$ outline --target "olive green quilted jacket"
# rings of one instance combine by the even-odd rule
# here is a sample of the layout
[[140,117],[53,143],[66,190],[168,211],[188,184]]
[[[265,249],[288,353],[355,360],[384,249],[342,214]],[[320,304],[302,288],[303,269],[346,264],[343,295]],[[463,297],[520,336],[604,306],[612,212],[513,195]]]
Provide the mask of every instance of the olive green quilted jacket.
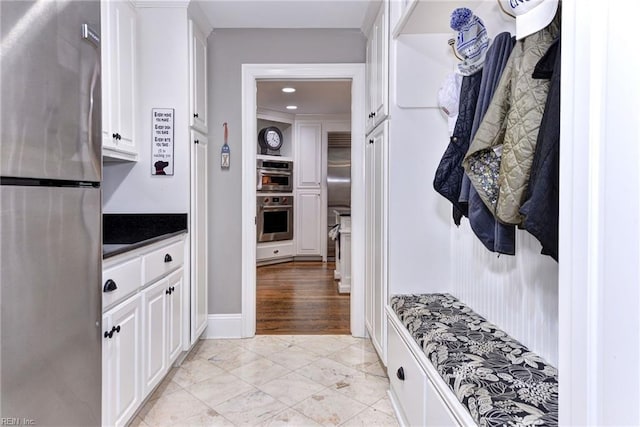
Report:
[[524,202],[539,129],[549,88],[549,80],[532,79],[533,71],[540,58],[544,55],[553,41],[560,33],[559,12],[553,22],[547,27],[517,42],[512,51],[490,105],[463,161],[463,166],[479,195],[500,222],[519,225],[523,219],[519,212],[520,207]]

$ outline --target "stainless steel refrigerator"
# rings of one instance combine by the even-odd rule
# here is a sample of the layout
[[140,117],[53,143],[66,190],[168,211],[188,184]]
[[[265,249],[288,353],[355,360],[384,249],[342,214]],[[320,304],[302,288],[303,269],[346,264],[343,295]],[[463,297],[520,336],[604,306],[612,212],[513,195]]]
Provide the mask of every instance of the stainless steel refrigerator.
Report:
[[[327,218],[328,230],[331,230],[336,224],[335,210],[345,213],[350,212],[351,196],[351,132],[328,132],[328,139],[327,170],[327,197],[328,201]],[[335,242],[330,239],[327,232],[327,255],[330,259],[335,257]]]
[[100,1],[47,1],[0,1],[0,118],[0,417],[4,423],[45,425],[84,426],[99,425],[101,421],[101,173]]

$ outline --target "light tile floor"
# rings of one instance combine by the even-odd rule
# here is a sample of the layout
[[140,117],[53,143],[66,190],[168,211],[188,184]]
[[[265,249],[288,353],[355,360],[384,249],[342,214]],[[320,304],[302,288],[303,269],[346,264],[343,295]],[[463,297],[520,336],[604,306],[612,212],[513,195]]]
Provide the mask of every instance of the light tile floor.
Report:
[[181,366],[172,370],[132,422],[132,427],[161,426],[338,426],[398,426],[387,393],[389,381],[370,341],[343,335],[306,336],[302,335],[261,335],[250,339],[234,340],[204,340],[199,342]]

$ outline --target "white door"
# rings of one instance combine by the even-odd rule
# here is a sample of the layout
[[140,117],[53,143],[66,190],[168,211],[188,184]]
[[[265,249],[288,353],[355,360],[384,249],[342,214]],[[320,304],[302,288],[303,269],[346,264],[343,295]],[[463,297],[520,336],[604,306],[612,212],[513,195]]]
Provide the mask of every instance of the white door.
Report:
[[164,279],[152,285],[143,291],[144,329],[145,335],[143,365],[143,376],[144,384],[143,386],[145,395],[151,392],[163,377],[168,368],[167,359],[167,313],[166,304],[168,293],[168,281]]
[[103,359],[103,422],[107,425],[124,426],[136,410],[142,400],[141,381],[141,349],[142,345],[141,306],[140,296],[136,295],[107,313],[103,317],[103,342],[104,346]]
[[386,122],[381,125],[368,137],[365,155],[365,166],[366,192],[365,196],[366,222],[365,230],[366,238],[365,278],[366,282],[365,293],[365,311],[366,325],[373,342],[383,362],[386,363],[385,349],[386,343],[386,326],[384,310],[387,302],[386,257],[387,232],[385,207],[386,193],[386,168],[388,124]]
[[207,104],[206,100],[207,92],[207,78],[206,80],[207,70],[206,58],[207,50],[207,41],[205,36],[199,29],[192,20],[189,21],[190,35],[190,56],[191,78],[191,100],[190,104],[191,112],[191,126],[203,131],[207,131]]
[[322,239],[321,217],[322,211],[321,196],[319,191],[313,191],[309,192],[298,192],[295,202],[296,230],[295,235],[297,251],[297,255],[309,255],[314,256],[321,255],[321,237]]
[[[110,110],[107,117],[106,126],[103,126],[103,141],[107,142],[109,146],[116,146],[118,151],[123,151],[134,154],[137,152],[134,139],[135,94],[136,88],[135,80],[136,72],[135,62],[136,52],[136,11],[130,3],[125,1],[106,2],[108,25],[105,30],[108,40],[106,50],[108,58],[108,66],[103,91],[109,101]],[[107,112],[103,112],[103,118]]]
[[322,174],[322,126],[321,122],[297,122],[295,126],[296,142],[296,160],[294,174],[296,177],[297,189],[320,189]]
[[168,338],[168,362],[170,366],[177,358],[180,354],[182,349],[183,313],[183,269],[179,269],[168,277],[167,312]]
[[192,200],[191,211],[191,242],[192,247],[191,262],[191,344],[197,339],[207,326],[208,310],[208,285],[207,281],[208,273],[208,249],[207,244],[208,240],[207,195],[208,170],[207,155],[208,150],[207,137],[198,132],[192,131],[192,171],[191,196]]

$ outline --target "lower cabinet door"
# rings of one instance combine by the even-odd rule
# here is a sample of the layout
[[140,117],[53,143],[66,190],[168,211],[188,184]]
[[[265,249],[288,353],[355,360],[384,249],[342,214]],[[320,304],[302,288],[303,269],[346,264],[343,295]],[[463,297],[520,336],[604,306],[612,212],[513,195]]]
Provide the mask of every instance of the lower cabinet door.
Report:
[[141,351],[142,341],[141,336],[142,330],[141,297],[137,294],[106,313],[103,318],[103,423],[110,426],[125,426],[140,404],[142,399],[141,384]]
[[183,323],[183,270],[181,269],[169,276],[168,281],[170,292],[167,299],[168,319],[168,347],[169,366],[174,362],[182,351]]
[[143,391],[145,396],[150,393],[163,377],[168,368],[167,357],[167,310],[166,306],[169,293],[169,287],[167,279],[163,279],[145,289],[143,293],[144,325],[144,335],[143,378],[144,382],[143,387]]
[[426,391],[427,379],[426,375],[403,341],[393,325],[390,321],[387,329],[388,337],[388,354],[388,372],[390,383],[390,389],[401,408],[403,415],[408,426],[426,426]]

